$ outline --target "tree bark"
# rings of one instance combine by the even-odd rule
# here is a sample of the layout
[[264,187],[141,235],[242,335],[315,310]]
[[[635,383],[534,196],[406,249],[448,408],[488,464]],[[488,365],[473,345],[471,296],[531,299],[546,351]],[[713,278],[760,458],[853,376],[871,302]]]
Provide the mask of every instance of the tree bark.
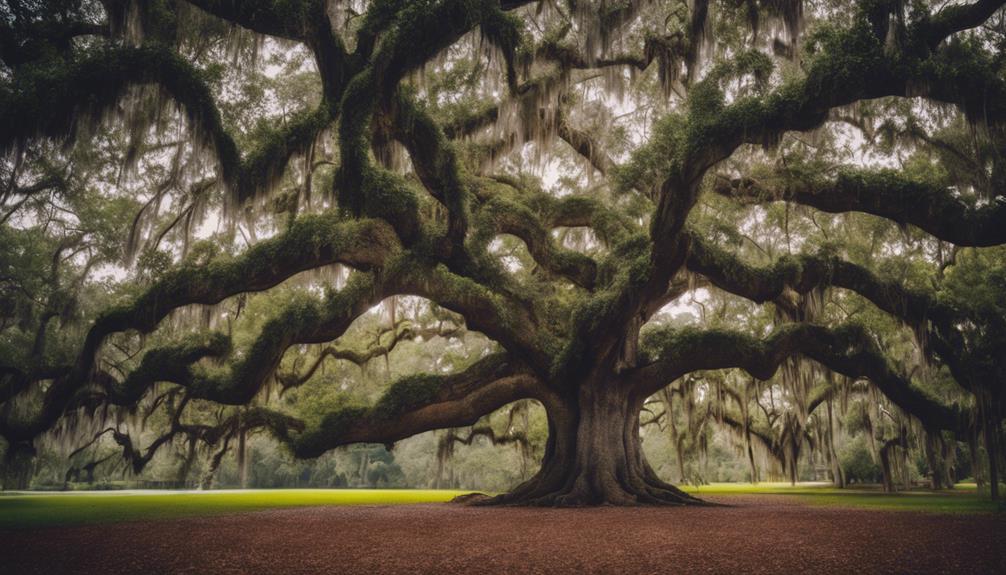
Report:
[[241,489],[247,489],[248,471],[247,446],[247,430],[243,428],[239,433],[237,455],[237,464],[239,476],[239,484]]
[[561,405],[547,409],[549,436],[541,468],[536,475],[510,492],[482,502],[486,504],[522,504],[552,506],[698,504],[702,502],[660,479],[645,459],[639,434],[639,417],[644,398],[636,397],[617,382],[597,380],[584,383],[574,397],[567,398]]
[[991,423],[986,426],[985,434],[989,473],[990,497],[993,501],[999,501],[999,480],[998,457],[998,423],[993,420]]

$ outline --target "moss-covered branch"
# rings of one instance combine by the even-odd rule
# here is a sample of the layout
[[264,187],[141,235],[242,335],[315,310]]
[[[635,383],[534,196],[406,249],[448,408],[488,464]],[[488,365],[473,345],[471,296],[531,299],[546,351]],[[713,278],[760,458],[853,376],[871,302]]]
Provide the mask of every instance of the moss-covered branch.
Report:
[[[181,412],[188,403],[185,399],[173,416],[169,428],[143,448],[137,445],[130,434],[117,428],[107,428],[97,433],[88,446],[105,434],[111,434],[114,441],[122,450],[122,457],[127,463],[133,474],[140,474],[162,447],[169,444],[179,435],[184,436],[190,442],[200,441],[209,446],[214,446],[240,433],[261,429],[267,429],[276,437],[282,439],[288,438],[292,432],[302,431],[304,427],[303,422],[286,414],[261,407],[255,407],[232,414],[216,425],[190,424],[181,422]],[[81,450],[77,449],[71,457]]]
[[[310,296],[295,298],[264,324],[254,342],[239,354],[233,354],[227,339],[219,335],[210,335],[207,342],[190,342],[149,350],[138,368],[131,373],[123,384],[112,389],[107,399],[114,403],[134,404],[154,383],[165,381],[186,387],[191,397],[231,405],[247,404],[274,375],[286,351],[293,345],[328,342],[341,337],[354,321],[384,298],[383,285],[370,274],[355,273],[346,287],[320,301]],[[231,361],[219,368],[194,363],[200,359],[211,356],[220,359],[231,357]]]
[[985,205],[976,205],[954,195],[950,190],[936,184],[909,179],[895,171],[843,170],[836,178],[822,181],[788,182],[780,187],[766,187],[751,179],[718,180],[714,188],[717,193],[747,202],[788,201],[810,206],[831,213],[858,211],[883,217],[901,224],[912,224],[942,240],[962,246],[992,246],[1006,243],[1006,203],[995,201]]
[[[49,428],[91,378],[97,355],[106,339],[112,334],[132,330],[144,333],[150,332],[172,311],[186,305],[218,303],[229,296],[268,289],[297,273],[334,263],[342,263],[362,270],[380,266],[399,248],[395,234],[385,223],[372,220],[345,221],[330,215],[301,218],[285,234],[255,245],[244,254],[230,261],[212,262],[205,266],[187,266],[170,272],[130,304],[107,311],[98,317],[88,332],[70,373],[55,380],[47,389],[41,410],[28,421],[12,421],[7,417],[0,418],[0,433],[6,437],[29,439]],[[267,367],[268,355],[248,359],[237,375],[243,377],[252,373],[260,373]],[[235,394],[240,395],[257,382],[242,382]],[[278,342],[262,340],[265,347],[275,346]],[[310,341],[330,341],[321,334]],[[221,390],[213,393],[230,394]]]
[[390,330],[391,336],[387,341],[381,341],[381,335],[377,339],[377,343],[364,349],[356,349],[335,345],[325,346],[308,368],[301,374],[292,373],[282,374],[277,374],[277,378],[285,390],[302,385],[308,381],[324,363],[328,358],[347,361],[363,367],[376,358],[389,355],[401,342],[419,339],[427,341],[435,337],[450,338],[461,334],[464,330],[459,327],[449,327],[421,328],[413,325],[409,322],[403,321]]
[[1006,4],[1005,0],[979,0],[971,4],[961,4],[944,7],[940,12],[920,23],[920,35],[930,49],[935,49],[944,41],[953,34],[980,26],[986,21],[998,10]]
[[391,444],[399,440],[430,430],[473,425],[483,416],[513,401],[530,398],[540,398],[544,392],[537,380],[504,353],[484,357],[463,372],[449,375],[422,374],[405,377],[395,382],[372,407],[346,407],[324,415],[317,421],[311,422],[303,433],[293,437],[291,443],[295,454],[300,457],[315,457],[337,446],[363,442]]
[[[885,49],[883,37],[877,37],[865,16],[860,16],[851,28],[818,38],[820,55],[813,59],[804,80],[787,82],[767,95],[743,98],[724,106],[722,92],[709,86],[692,95],[686,138],[680,149],[687,177],[700,177],[709,167],[730,156],[743,143],[773,144],[787,131],[813,129],[826,121],[830,109],[860,101],[888,96],[921,97],[958,106],[972,121],[981,124],[1001,124],[1006,118],[1006,82],[996,70],[993,56],[982,46],[974,42],[956,41],[931,54],[917,54],[907,50],[893,53]],[[925,25],[907,31],[909,39],[925,34]]]
[[235,143],[223,128],[219,113],[210,90],[202,74],[174,52],[166,48],[157,46],[137,48],[111,48],[97,51],[90,56],[69,64],[56,63],[17,75],[12,91],[0,91],[0,122],[4,127],[0,141],[0,150],[8,150],[34,137],[71,138],[83,118],[98,118],[115,107],[130,87],[147,84],[157,84],[184,109],[191,127],[203,144],[216,152],[224,180],[235,182],[240,164],[240,157]]
[[[369,157],[372,122],[378,111],[389,110],[392,96],[405,75],[421,66],[476,26],[481,26],[485,37],[498,45],[512,56],[519,36],[519,23],[501,10],[498,2],[487,0],[444,0],[436,3],[421,2],[400,4],[393,2],[382,4],[369,21],[379,22],[386,28],[369,61],[348,83],[341,102],[341,122],[339,128],[340,151],[342,163],[335,183],[339,204],[351,213],[385,217],[381,212],[387,205],[398,206],[405,200],[405,193],[396,198],[375,198],[375,181],[385,182],[391,178],[385,171],[372,165]],[[416,237],[418,225],[409,223],[404,211],[392,215],[396,228],[407,243]],[[463,201],[463,195],[456,193],[454,198],[444,197],[451,202]]]
[[502,345],[516,359],[532,367],[540,374],[547,373],[554,355],[560,347],[559,341],[538,318],[532,306],[500,291],[493,290],[474,280],[454,273],[443,265],[414,259],[404,264],[401,274],[395,281],[397,293],[416,295],[429,299],[441,306],[464,316],[467,327],[481,332]]
[[908,323],[919,326],[930,320],[948,324],[956,317],[955,311],[940,303],[933,294],[917,291],[904,287],[901,282],[882,280],[865,268],[830,255],[804,255],[783,257],[770,266],[760,267],[747,264],[735,256],[703,240],[696,235],[690,234],[691,245],[687,261],[688,269],[705,277],[716,287],[758,303],[773,301],[779,298],[788,290],[803,294],[815,288],[833,286],[853,291],[869,300],[881,309]]
[[274,130],[266,136],[260,139],[252,149],[248,150],[245,156],[235,169],[236,177],[231,186],[233,195],[239,203],[265,196],[273,191],[284,175],[291,158],[299,154],[304,156],[315,142],[321,132],[330,126],[335,119],[334,110],[324,101],[318,108],[313,111],[297,114],[281,127]]
[[600,144],[588,133],[570,125],[566,117],[562,116],[558,122],[557,135],[579,154],[586,159],[601,175],[608,175],[615,167],[614,163]]
[[138,48],[105,48],[72,63],[52,63],[16,75],[12,91],[0,91],[0,120],[6,128],[0,137],[0,150],[9,150],[34,138],[74,139],[83,122],[94,122],[116,107],[131,87],[154,84],[182,107],[196,140],[215,155],[222,180],[237,199],[242,201],[269,192],[283,175],[292,155],[306,151],[320,132],[332,123],[336,110],[325,101],[314,111],[300,114],[265,138],[243,158],[234,140],[223,126],[218,108],[204,74],[170,49],[157,45]]
[[212,15],[258,33],[292,40],[303,41],[308,39],[315,27],[328,25],[325,9],[326,2],[322,0],[185,0],[189,3]]
[[637,152],[620,175],[624,185],[639,184],[639,175],[651,173],[650,183],[660,182],[657,206],[651,224],[652,247],[649,276],[621,298],[628,304],[612,309],[609,323],[629,326],[647,302],[660,297],[686,259],[688,239],[682,237],[687,217],[699,198],[702,179],[710,168],[733,154],[744,143],[774,145],[786,131],[804,131],[823,125],[831,109],[858,101],[890,96],[920,96],[955,105],[976,123],[997,124],[1006,119],[1006,82],[997,71],[988,49],[974,42],[957,41],[943,46],[934,53],[909,48],[926,32],[924,24],[917,24],[906,31],[905,50],[886,50],[886,29],[876,32],[867,9],[858,11],[850,28],[826,31],[813,39],[813,56],[803,79],[788,81],[766,95],[741,97],[729,104],[720,83],[723,77],[716,69],[691,89],[686,113],[669,115],[656,129],[654,138]]
[[[320,301],[310,296],[296,298],[265,323],[255,341],[240,353],[234,353],[227,338],[217,334],[195,337],[181,343],[148,350],[139,366],[120,384],[108,378],[98,380],[103,392],[97,397],[86,390],[63,403],[62,410],[79,405],[94,406],[103,402],[126,405],[137,402],[150,387],[159,382],[169,382],[185,387],[191,397],[231,405],[241,405],[249,402],[274,375],[286,351],[293,345],[329,342],[340,338],[355,320],[387,296],[408,294],[421,295],[465,316],[468,325],[499,341],[516,356],[539,362],[548,361],[539,351],[547,341],[533,326],[531,316],[521,313],[517,307],[471,281],[454,275],[440,267],[431,269],[405,255],[388,264],[379,277],[374,274],[354,274],[346,287]],[[208,357],[229,361],[222,368],[204,365],[197,362]],[[352,354],[334,349],[331,355],[352,358]],[[40,417],[57,417],[61,411],[43,412]]]
[[412,94],[399,91],[395,99],[391,113],[393,117],[392,133],[407,149],[417,175],[431,195],[442,203],[448,211],[448,237],[457,245],[462,245],[468,226],[469,195],[453,145],[448,141],[440,127],[423,106],[416,101]]
[[562,227],[590,227],[600,240],[609,245],[614,245],[626,240],[642,228],[630,218],[616,210],[603,200],[586,195],[572,195],[559,198],[539,190],[526,187],[517,179],[504,176],[496,176],[481,180],[475,188],[475,194],[484,205],[498,199],[505,202],[516,202],[533,211],[542,226],[551,229]]
[[640,395],[650,395],[683,375],[694,371],[733,368],[740,368],[760,379],[770,379],[785,359],[798,355],[811,359],[840,374],[853,378],[866,378],[879,388],[892,402],[921,421],[927,428],[949,430],[963,435],[967,428],[966,419],[959,410],[945,406],[915,387],[908,378],[896,372],[877,348],[871,337],[860,326],[848,325],[831,329],[812,324],[789,324],[778,328],[764,340],[738,332],[722,331],[676,330],[668,329],[651,332],[643,346],[657,356],[656,360],[627,374],[628,379]]
[[490,240],[501,233],[514,235],[524,241],[529,251],[539,265],[553,274],[567,278],[575,284],[588,290],[593,288],[597,271],[595,262],[590,258],[578,252],[557,248],[548,230],[530,209],[516,201],[510,201],[500,196],[489,201],[480,208],[476,223],[477,232],[469,243],[475,250],[483,251]]

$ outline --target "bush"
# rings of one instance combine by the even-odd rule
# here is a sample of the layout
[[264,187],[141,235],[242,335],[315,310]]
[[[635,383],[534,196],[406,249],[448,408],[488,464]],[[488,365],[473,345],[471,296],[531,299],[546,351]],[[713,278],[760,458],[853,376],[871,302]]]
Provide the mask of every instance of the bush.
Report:
[[882,471],[879,465],[875,462],[865,444],[865,440],[861,435],[840,450],[839,456],[840,464],[846,475],[848,482],[853,483],[879,483],[882,479]]

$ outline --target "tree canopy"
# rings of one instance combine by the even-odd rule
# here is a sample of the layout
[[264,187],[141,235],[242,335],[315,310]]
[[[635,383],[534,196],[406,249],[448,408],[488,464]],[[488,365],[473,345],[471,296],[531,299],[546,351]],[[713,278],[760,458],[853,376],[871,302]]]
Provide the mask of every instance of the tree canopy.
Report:
[[[452,429],[440,452],[483,438],[528,446],[528,430],[515,431],[516,406],[541,405],[547,429],[538,472],[493,502],[558,505],[699,503],[660,477],[640,439],[650,425],[669,432],[684,477],[683,453],[706,446],[710,425],[736,437],[757,481],[756,453],[794,480],[805,449],[823,454],[835,483],[845,482],[835,437],[860,433],[882,466],[885,485],[912,448],[924,454],[933,486],[949,485],[956,446],[967,445],[973,474],[996,494],[1004,451],[1006,306],[1006,18],[1002,2],[855,1],[451,0],[9,0],[0,7],[1,247],[0,267],[0,416],[5,486],[25,486],[40,446],[83,457],[106,441],[136,474],[162,449],[182,447],[183,476],[204,447],[214,470],[226,452],[253,432],[266,432],[298,458],[314,458],[346,444],[394,444],[429,430]],[[383,357],[386,377],[362,393],[325,365],[360,365],[362,379]],[[487,416],[509,408],[504,433]]]

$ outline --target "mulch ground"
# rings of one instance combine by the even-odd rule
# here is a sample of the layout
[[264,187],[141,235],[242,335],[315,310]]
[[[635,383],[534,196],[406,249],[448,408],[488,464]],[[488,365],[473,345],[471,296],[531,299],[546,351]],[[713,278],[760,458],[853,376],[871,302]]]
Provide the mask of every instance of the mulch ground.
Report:
[[944,573],[961,574],[1006,573],[1006,518],[1001,515],[958,516],[809,506],[779,495],[721,498],[732,506],[711,508],[563,509],[480,508],[443,504],[387,506],[295,508],[214,517],[0,532],[0,572],[11,574],[46,573],[93,573],[97,574],[224,573],[440,574],[597,573],[626,574],[689,573]]

